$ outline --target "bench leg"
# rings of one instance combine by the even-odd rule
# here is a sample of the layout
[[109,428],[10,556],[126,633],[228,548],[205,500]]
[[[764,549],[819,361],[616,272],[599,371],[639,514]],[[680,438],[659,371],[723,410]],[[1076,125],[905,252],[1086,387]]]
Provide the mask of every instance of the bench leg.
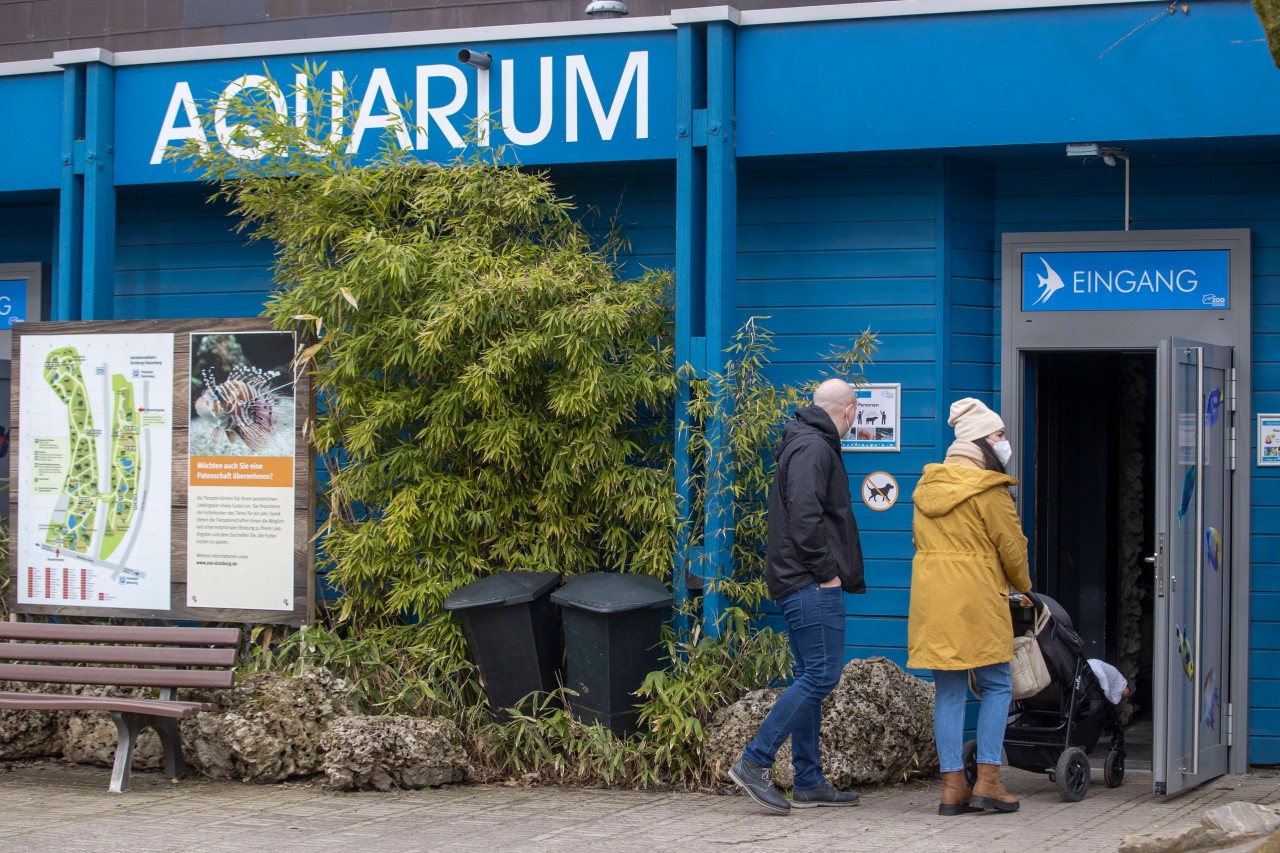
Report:
[[171,780],[187,778],[187,770],[182,750],[177,719],[165,717],[154,717],[150,721],[160,738],[163,749],[163,768],[167,778]]
[[122,793],[129,790],[130,772],[133,754],[139,732],[145,724],[146,718],[139,714],[120,712],[110,712],[118,731],[118,740],[109,791],[115,793]]

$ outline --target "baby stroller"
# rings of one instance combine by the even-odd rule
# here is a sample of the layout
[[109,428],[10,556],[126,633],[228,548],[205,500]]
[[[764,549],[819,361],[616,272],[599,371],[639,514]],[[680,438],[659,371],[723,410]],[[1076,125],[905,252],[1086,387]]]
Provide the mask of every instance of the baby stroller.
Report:
[[[1104,764],[1104,777],[1107,787],[1117,787],[1123,783],[1125,763],[1124,731],[1116,709],[1106,698],[1096,675],[1082,652],[1084,644],[1074,630],[1069,615],[1056,601],[1044,595],[1028,595],[1033,607],[1022,606],[1022,596],[1011,596],[1010,603],[1015,637],[1034,630],[1040,608],[1048,608],[1050,617],[1036,638],[1052,681],[1041,693],[1012,703],[1003,741],[1007,765],[1036,773],[1044,772],[1056,783],[1063,801],[1078,802],[1087,794],[1090,783],[1089,752],[1094,748],[1104,731],[1110,733],[1112,743]],[[977,742],[966,742],[963,755],[966,774],[972,786],[977,774]]]

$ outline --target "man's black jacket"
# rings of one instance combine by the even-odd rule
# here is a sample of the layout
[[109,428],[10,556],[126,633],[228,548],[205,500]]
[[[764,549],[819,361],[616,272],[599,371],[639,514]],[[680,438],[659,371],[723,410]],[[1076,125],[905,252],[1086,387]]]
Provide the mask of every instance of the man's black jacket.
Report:
[[826,582],[838,576],[846,593],[865,593],[863,557],[836,428],[830,416],[819,407],[798,408],[775,452],[776,469],[769,499],[766,579],[770,595],[775,601],[808,584]]

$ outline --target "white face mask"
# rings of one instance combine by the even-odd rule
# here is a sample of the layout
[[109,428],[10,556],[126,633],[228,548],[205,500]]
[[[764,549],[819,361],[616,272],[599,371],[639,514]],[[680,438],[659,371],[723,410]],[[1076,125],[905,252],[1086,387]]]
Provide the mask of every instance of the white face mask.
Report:
[[1010,442],[1006,440],[1002,440],[992,445],[992,449],[1001,464],[1007,466],[1012,456],[1012,450]]

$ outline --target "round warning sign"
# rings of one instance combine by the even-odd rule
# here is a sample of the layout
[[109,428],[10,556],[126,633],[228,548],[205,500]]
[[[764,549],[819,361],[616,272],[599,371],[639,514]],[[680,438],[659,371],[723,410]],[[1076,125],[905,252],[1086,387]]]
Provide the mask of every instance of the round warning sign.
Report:
[[862,487],[862,498],[865,505],[872,510],[881,511],[891,508],[896,502],[898,498],[898,484],[893,476],[885,472],[873,472],[865,478]]

